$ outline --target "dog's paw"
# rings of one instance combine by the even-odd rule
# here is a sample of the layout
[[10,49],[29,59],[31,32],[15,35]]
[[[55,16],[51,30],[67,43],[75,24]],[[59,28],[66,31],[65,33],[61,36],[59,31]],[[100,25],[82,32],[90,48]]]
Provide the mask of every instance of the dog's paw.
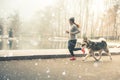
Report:
[[98,59],[94,60],[98,62],[100,60]]
[[82,59],[83,62],[85,62],[85,59]]
[[112,61],[112,58],[109,59]]

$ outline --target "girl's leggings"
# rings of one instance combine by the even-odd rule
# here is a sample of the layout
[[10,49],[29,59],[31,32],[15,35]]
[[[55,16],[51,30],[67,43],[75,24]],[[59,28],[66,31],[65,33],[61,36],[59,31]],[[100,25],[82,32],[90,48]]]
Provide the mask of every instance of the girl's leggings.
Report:
[[68,47],[69,51],[72,56],[75,56],[73,52],[74,51],[81,50],[81,48],[75,48],[77,40],[76,39],[74,40],[69,40],[68,43]]

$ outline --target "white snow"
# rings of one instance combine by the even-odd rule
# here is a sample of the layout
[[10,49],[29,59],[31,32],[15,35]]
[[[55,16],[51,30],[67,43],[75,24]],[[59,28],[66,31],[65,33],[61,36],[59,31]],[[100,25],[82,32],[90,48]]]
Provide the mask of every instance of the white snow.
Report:
[[30,40],[30,42],[33,46],[37,46],[38,44],[38,42],[34,40]]
[[50,78],[50,75],[48,75],[48,78]]
[[64,75],[65,77],[66,74],[65,70],[64,72],[63,70],[62,75]]
[[37,64],[39,63],[35,63],[35,66],[39,65]]
[[74,63],[73,65],[75,65]]
[[13,54],[14,53],[10,52],[9,51],[8,56],[13,56]]
[[78,66],[81,67],[81,65]]
[[88,68],[85,68],[85,72],[87,73],[88,72]]
[[98,63],[96,61],[93,65],[94,67],[98,67]]
[[16,43],[19,43],[19,40],[16,40]]
[[8,77],[7,80],[10,80]]
[[79,78],[82,78],[82,76],[79,76]]
[[64,63],[67,64],[68,64],[68,62]]
[[4,55],[4,57],[7,57],[7,55]]
[[52,17],[56,16],[55,15],[55,13],[52,13]]
[[36,75],[40,76],[42,74],[39,73]]
[[49,68],[46,72],[47,73],[51,72],[50,71]]
[[7,39],[7,44],[11,44],[10,43]]

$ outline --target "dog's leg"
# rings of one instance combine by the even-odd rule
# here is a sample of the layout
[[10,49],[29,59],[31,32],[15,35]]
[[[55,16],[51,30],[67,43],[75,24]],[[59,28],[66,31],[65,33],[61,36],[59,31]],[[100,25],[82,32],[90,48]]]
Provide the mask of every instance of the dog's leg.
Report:
[[[91,54],[93,58],[97,61],[99,60],[96,58],[93,50],[90,50],[89,53],[89,57]],[[86,55],[86,57],[87,57],[87,56]]]
[[90,53],[89,53],[84,57],[83,61],[85,61],[90,55]]
[[94,51],[92,54],[91,52],[93,59],[94,57],[95,61],[99,61],[98,60],[95,56]]
[[90,53],[95,60],[95,61],[99,61],[98,60],[95,56],[94,51],[91,50]]
[[99,58],[97,60],[99,61],[101,59],[102,55],[102,50],[100,50],[99,53]]
[[110,58],[110,60],[112,60],[111,53],[110,53],[108,48],[106,48],[105,51]]

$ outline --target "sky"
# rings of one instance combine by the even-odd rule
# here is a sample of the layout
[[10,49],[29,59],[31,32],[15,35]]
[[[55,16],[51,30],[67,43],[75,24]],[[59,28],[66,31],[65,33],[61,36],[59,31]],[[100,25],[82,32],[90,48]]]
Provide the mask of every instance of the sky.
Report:
[[5,17],[4,18],[8,17],[8,14],[14,14],[14,11],[18,11],[20,14],[21,18],[23,18],[23,20],[30,20],[30,19],[35,13],[36,12],[40,10],[45,8],[46,7],[52,6],[54,4],[55,0],[0,0],[0,13],[1,17]]

